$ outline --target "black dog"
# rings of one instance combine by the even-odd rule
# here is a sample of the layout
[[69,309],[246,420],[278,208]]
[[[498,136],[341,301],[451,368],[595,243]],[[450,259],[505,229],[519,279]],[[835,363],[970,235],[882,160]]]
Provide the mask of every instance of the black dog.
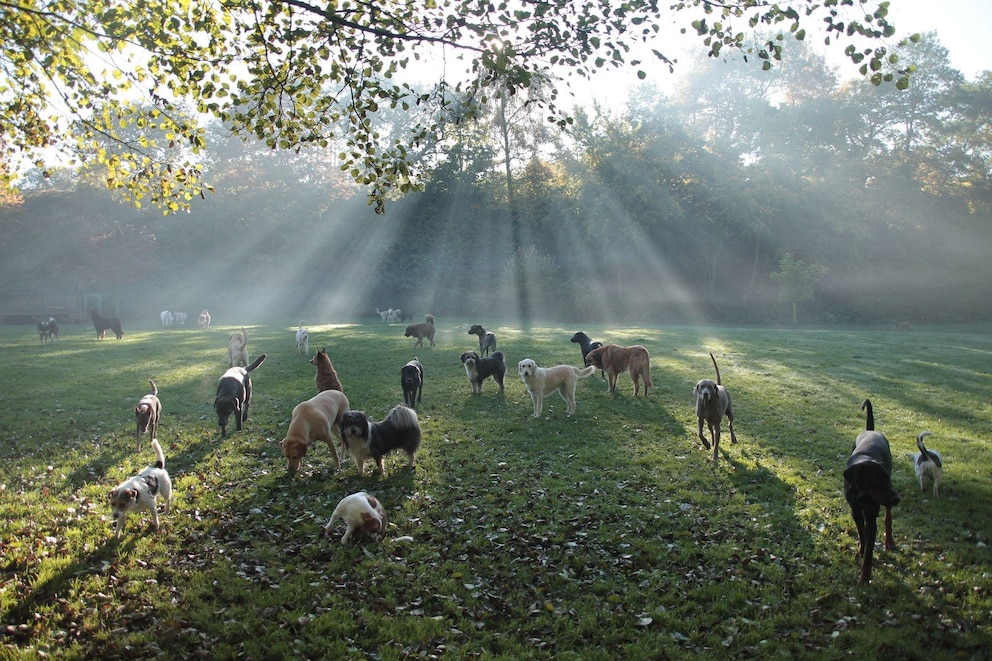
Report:
[[370,422],[364,412],[353,410],[343,412],[340,424],[343,439],[348,452],[356,461],[360,474],[364,472],[365,461],[370,458],[374,459],[380,474],[384,471],[383,458],[390,451],[396,449],[404,451],[408,458],[408,466],[412,468],[415,464],[415,455],[420,446],[422,435],[417,414],[413,409],[402,405],[396,405],[381,422]]
[[229,368],[218,381],[216,398],[214,403],[214,407],[222,433],[221,438],[226,438],[226,429],[229,417],[234,413],[237,431],[241,431],[244,423],[248,418],[252,390],[251,381],[249,373],[258,367],[266,358],[266,354],[262,354],[246,368],[240,367]]
[[409,408],[414,408],[416,402],[421,401],[424,374],[422,365],[416,356],[406,364],[401,370],[401,382],[404,398],[404,402]]
[[123,337],[123,333],[120,319],[113,317],[104,317],[95,309],[90,309],[90,315],[96,331],[98,339],[104,339],[107,330],[113,330],[118,340]]
[[[583,332],[579,331],[574,334],[570,341],[574,343],[578,343],[583,357],[583,365],[587,364],[586,361],[586,357],[591,350],[604,346],[602,342],[590,340],[592,339]],[[605,378],[604,370],[601,370],[601,378]]]
[[504,380],[506,369],[503,352],[495,351],[490,357],[483,358],[473,351],[463,352],[460,357],[471,385],[473,394],[481,394],[483,381],[490,376],[499,386],[500,392],[504,393]]
[[56,319],[52,316],[46,321],[39,320],[37,324],[37,329],[42,345],[46,342],[53,342],[56,340],[60,340],[60,331]]
[[885,550],[895,551],[891,528],[891,508],[900,502],[900,496],[894,490],[891,484],[892,459],[888,441],[884,435],[874,430],[873,410],[870,401],[865,399],[861,408],[867,410],[866,429],[856,439],[853,452],[847,462],[844,472],[845,492],[859,536],[859,556],[861,560],[858,584],[868,584],[871,579],[873,551],[877,533],[877,518],[880,508],[884,506]]

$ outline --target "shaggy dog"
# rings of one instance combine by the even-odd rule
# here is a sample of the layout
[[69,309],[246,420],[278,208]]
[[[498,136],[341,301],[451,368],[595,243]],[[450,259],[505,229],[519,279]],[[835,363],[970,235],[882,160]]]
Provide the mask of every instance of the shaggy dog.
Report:
[[917,445],[919,452],[912,455],[916,475],[922,492],[924,489],[924,478],[928,473],[932,479],[932,491],[934,498],[938,497],[938,490],[942,480],[942,458],[939,452],[933,450],[929,450],[924,446],[923,439],[927,436],[932,435],[932,432],[924,431],[918,434],[917,441]]
[[413,337],[418,338],[413,347],[423,347],[423,339],[429,339],[431,348],[436,346],[434,341],[435,331],[435,320],[432,315],[428,314],[425,316],[426,322],[418,324],[412,324],[406,327],[405,333],[405,337]]
[[248,365],[249,361],[249,354],[246,348],[248,340],[248,335],[246,330],[243,326],[240,333],[234,333],[229,336],[228,356],[229,360],[229,367],[244,367]]
[[314,355],[310,360],[310,364],[316,366],[315,380],[316,390],[318,393],[328,390],[335,390],[343,392],[343,388],[335,369],[326,351],[326,347],[316,351]]
[[460,358],[472,388],[472,395],[481,394],[484,380],[491,376],[499,386],[500,392],[504,393],[504,379],[506,370],[504,353],[497,351],[489,357],[481,358],[475,351],[469,351],[461,354]]
[[596,367],[590,366],[581,369],[568,365],[559,365],[547,368],[538,367],[532,359],[523,359],[518,364],[518,373],[526,386],[534,405],[534,412],[533,417],[539,417],[542,411],[544,397],[557,390],[567,405],[567,415],[571,416],[576,410],[575,391],[578,378],[584,378],[594,373]]
[[309,355],[309,330],[302,327],[302,321],[301,319],[300,324],[295,336],[297,351],[305,355]]
[[347,451],[355,460],[360,474],[364,473],[365,460],[374,459],[379,475],[384,474],[383,457],[392,450],[399,449],[407,454],[409,467],[414,467],[416,453],[420,445],[422,436],[417,415],[413,409],[402,405],[396,405],[381,422],[370,422],[365,413],[360,411],[348,411],[343,414],[341,422],[342,434]]
[[157,396],[158,392],[156,384],[151,380],[149,380],[152,390],[152,392],[143,396],[135,407],[136,423],[136,451],[140,451],[140,442],[142,433],[149,432],[152,439],[157,438],[158,425],[162,407],[159,399]]
[[336,468],[340,468],[340,458],[334,442],[335,436],[340,442],[341,436],[339,427],[342,414],[350,408],[347,397],[339,390],[325,390],[311,398],[296,405],[293,410],[290,424],[285,437],[279,444],[288,463],[288,472],[292,475],[297,472],[311,444],[318,441],[324,441],[331,451]]
[[203,329],[209,329],[211,321],[211,317],[207,309],[201,311],[198,317],[198,328]]
[[403,393],[405,405],[411,408],[415,408],[415,403],[421,401],[424,376],[423,367],[418,358],[415,357],[401,368],[401,385]]
[[885,508],[884,522],[885,548],[888,552],[895,550],[891,524],[891,508],[902,500],[891,484],[892,459],[889,444],[885,436],[874,430],[873,410],[870,400],[864,399],[861,409],[866,410],[866,430],[856,437],[854,448],[843,473],[846,498],[859,534],[859,555],[861,562],[858,584],[867,584],[871,580],[873,552],[877,533],[877,519],[881,506]]
[[50,316],[47,321],[43,321],[39,320],[37,324],[37,330],[40,339],[40,343],[51,342],[58,340],[60,341],[60,332],[59,327],[55,318]]
[[165,514],[171,510],[172,486],[170,477],[165,468],[164,454],[157,439],[153,438],[151,442],[156,458],[156,463],[144,469],[136,476],[130,478],[108,493],[112,508],[112,517],[116,521],[115,536],[119,538],[129,512],[144,510],[152,512],[154,530],[159,531],[160,525],[156,504],[156,496],[161,493],[165,501]]
[[650,356],[646,348],[640,345],[636,345],[625,347],[613,344],[609,344],[590,350],[585,359],[585,364],[602,370],[606,373],[608,384],[608,392],[615,392],[618,374],[629,371],[635,388],[635,397],[639,394],[640,378],[644,383],[644,395],[647,396],[648,390],[652,385],[650,374]]
[[167,310],[163,310],[160,314],[161,322],[163,327],[170,327],[174,324],[175,318],[172,312]]
[[475,324],[469,329],[468,334],[478,335],[480,348],[479,352],[483,357],[487,356],[491,353],[496,351],[496,336],[493,332],[485,330],[481,325]]
[[90,309],[90,315],[97,334],[97,339],[104,339],[107,329],[112,330],[115,334],[116,338],[119,340],[123,337],[123,333],[120,319],[113,317],[104,317],[95,309]]
[[381,541],[385,534],[388,523],[387,515],[380,501],[373,496],[363,491],[345,497],[338,503],[325,527],[325,533],[330,536],[335,521],[341,518],[347,525],[347,529],[341,540],[342,544],[346,544],[353,535],[357,539],[364,537],[377,541]]
[[221,437],[225,439],[228,420],[231,415],[235,414],[236,430],[241,431],[244,423],[248,418],[248,412],[250,405],[252,388],[250,376],[250,372],[257,368],[266,358],[266,354],[262,354],[248,367],[232,367],[227,370],[218,381],[217,390],[214,407],[222,433]]
[[731,437],[731,443],[735,445],[737,441],[733,426],[733,420],[734,416],[731,397],[729,391],[721,385],[721,380],[719,370],[713,354],[709,353],[715,369],[717,379],[715,383],[708,379],[701,380],[694,386],[695,408],[698,424],[698,436],[706,449],[710,449],[710,443],[703,434],[703,426],[705,421],[712,438],[713,458],[714,463],[718,461],[718,451],[721,433],[720,427],[723,417],[727,416]]

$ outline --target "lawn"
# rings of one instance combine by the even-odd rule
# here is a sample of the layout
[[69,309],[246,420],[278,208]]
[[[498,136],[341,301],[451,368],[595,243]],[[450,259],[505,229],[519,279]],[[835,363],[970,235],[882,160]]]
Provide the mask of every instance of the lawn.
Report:
[[[126,329],[124,340],[97,340],[89,327],[65,327],[61,342],[41,347],[31,327],[0,327],[4,371],[0,386],[0,549],[2,553],[0,656],[63,658],[361,658],[445,657],[602,659],[683,657],[983,658],[992,646],[992,520],[992,461],[986,436],[992,416],[992,335],[983,329],[929,331],[570,327],[508,328],[481,320],[438,320],[437,348],[413,349],[400,324],[311,325],[311,348],[327,347],[352,406],[379,420],[402,398],[399,369],[416,353],[425,366],[425,388],[418,412],[425,439],[414,470],[396,453],[387,458],[385,475],[359,475],[350,459],[337,471],[326,446],[316,446],[293,479],[278,448],[295,404],[314,395],[314,368],[294,349],[294,326],[249,326],[251,355],[269,355],[255,373],[252,414],[243,431],[221,440],[212,407],[216,380],[225,369],[227,337],[236,327]],[[874,403],[876,426],[892,443],[895,487],[904,498],[894,511],[895,553],[876,548],[873,582],[857,587],[856,532],[842,492],[844,462],[866,421],[859,405],[866,396]],[[539,420],[515,369],[519,359],[581,365],[579,347],[568,340],[576,329],[617,344],[643,344],[651,351],[653,389],[637,399],[625,374],[612,395],[598,375],[579,381],[577,414],[569,419],[558,395],[549,397]],[[131,516],[120,540],[114,538],[107,492],[154,460],[146,438],[136,454],[133,407],[154,378],[164,409],[159,435],[174,484],[173,507],[156,535],[147,515]],[[737,445],[726,434],[716,466],[698,442],[691,391],[698,378],[712,378],[711,350],[735,401]],[[323,528],[338,500],[360,489],[376,495],[386,505],[391,525],[383,543],[340,544],[343,525],[327,538]],[[509,367],[503,396],[490,381],[473,397],[458,356],[478,343],[466,330],[478,322],[497,333]],[[908,455],[922,429],[946,463],[940,497],[919,489]]]

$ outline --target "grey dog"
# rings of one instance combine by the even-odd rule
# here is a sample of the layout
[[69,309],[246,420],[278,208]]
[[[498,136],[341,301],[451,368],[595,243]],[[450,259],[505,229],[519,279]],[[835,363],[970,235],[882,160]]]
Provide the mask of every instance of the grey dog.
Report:
[[721,385],[720,373],[713,354],[709,353],[716,372],[717,382],[707,379],[700,380],[695,386],[694,393],[696,404],[696,414],[698,421],[698,436],[707,450],[711,447],[710,443],[703,434],[703,426],[706,422],[712,438],[713,461],[717,463],[720,438],[720,428],[723,417],[727,416],[731,437],[731,443],[735,445],[737,441],[733,426],[734,417],[731,397],[729,391]]

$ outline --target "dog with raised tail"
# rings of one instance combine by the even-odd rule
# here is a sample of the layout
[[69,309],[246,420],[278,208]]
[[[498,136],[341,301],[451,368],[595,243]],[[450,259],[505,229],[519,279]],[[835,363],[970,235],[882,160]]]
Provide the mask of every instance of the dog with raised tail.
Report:
[[426,314],[424,323],[416,324],[412,324],[406,327],[405,332],[405,337],[415,337],[416,341],[412,348],[423,347],[423,339],[428,339],[432,348],[436,346],[434,339],[435,335],[435,320],[434,315]]
[[218,380],[217,391],[214,406],[221,432],[221,437],[226,439],[226,432],[228,421],[231,415],[235,415],[236,430],[241,431],[244,423],[248,418],[252,392],[252,386],[250,373],[258,367],[266,358],[266,354],[261,354],[249,367],[230,367]]
[[857,436],[852,453],[847,462],[844,472],[845,497],[850,507],[859,535],[859,547],[858,556],[861,560],[858,584],[867,584],[871,581],[873,552],[877,534],[877,518],[881,508],[885,507],[884,520],[885,550],[895,551],[891,525],[891,508],[902,500],[891,484],[892,459],[888,440],[882,433],[875,431],[873,409],[870,401],[865,398],[861,407],[866,413],[866,430]]
[[240,333],[234,333],[229,336],[228,356],[229,360],[229,367],[246,367],[249,363],[249,353],[246,348],[248,340],[248,335],[246,330],[243,326]]
[[591,365],[581,369],[568,365],[560,365],[544,368],[537,365],[533,359],[522,359],[518,364],[518,373],[527,388],[533,402],[534,412],[532,417],[540,417],[543,407],[543,399],[556,390],[566,402],[568,417],[576,413],[576,388],[578,379],[587,377],[594,373],[596,368]]
[[924,484],[924,479],[927,474],[932,478],[932,492],[934,498],[938,497],[938,490],[942,480],[942,458],[940,453],[935,450],[928,450],[923,443],[923,438],[934,434],[929,431],[921,431],[917,437],[917,445],[919,452],[912,454],[916,476],[920,485],[921,491],[925,491]]
[[365,412],[354,410],[345,412],[342,416],[340,426],[347,452],[355,459],[360,474],[364,474],[364,464],[369,459],[374,459],[379,475],[384,474],[384,456],[392,450],[401,450],[407,454],[409,468],[414,468],[416,453],[421,445],[422,435],[418,418],[414,409],[404,405],[397,405],[379,422],[370,421]]
[[388,519],[384,508],[379,500],[366,492],[362,491],[344,497],[336,506],[329,521],[325,526],[325,532],[328,536],[332,534],[334,522],[341,518],[347,525],[347,529],[341,540],[341,544],[346,544],[354,535],[354,539],[366,538],[376,541],[382,541],[388,525]]
[[155,453],[156,462],[143,470],[136,476],[130,478],[108,493],[112,508],[112,517],[116,521],[115,536],[119,538],[129,512],[145,510],[151,512],[154,528],[158,533],[160,524],[157,508],[157,497],[160,493],[165,501],[165,514],[171,511],[172,485],[170,477],[165,468],[165,460],[163,451],[157,439],[152,437],[151,444]]
[[148,380],[151,386],[152,392],[143,396],[135,407],[136,425],[136,451],[140,451],[140,445],[141,437],[145,432],[149,432],[151,438],[157,438],[157,433],[160,416],[162,408],[161,403],[158,397],[158,390],[154,381]]
[[297,351],[305,355],[309,355],[309,331],[302,326],[303,320],[301,320],[295,336]]
[[709,379],[702,379],[694,386],[695,409],[698,425],[698,436],[705,448],[709,450],[711,446],[703,433],[703,426],[705,421],[712,439],[713,463],[717,462],[721,431],[722,418],[727,417],[731,436],[731,444],[736,444],[737,441],[733,425],[734,416],[731,396],[728,390],[722,385],[718,365],[711,351],[710,356],[716,372],[716,383]]

